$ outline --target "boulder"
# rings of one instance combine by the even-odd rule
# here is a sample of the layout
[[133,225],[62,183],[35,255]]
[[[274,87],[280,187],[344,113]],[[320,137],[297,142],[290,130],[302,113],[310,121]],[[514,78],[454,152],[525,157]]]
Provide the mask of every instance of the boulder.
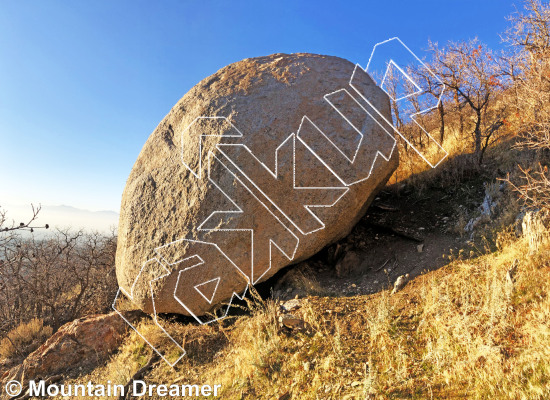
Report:
[[[14,379],[22,382],[25,388],[29,380],[46,379],[57,375],[72,376],[89,371],[106,361],[119,346],[130,328],[116,312],[103,315],[95,315],[78,319],[64,325],[35,351],[28,355],[22,364],[7,371],[1,379],[2,385]],[[124,313],[125,318],[133,321],[144,315],[136,311]]]
[[[123,294],[148,313],[177,313],[192,316],[202,322],[208,322],[223,315],[234,296],[241,296],[248,286],[266,280],[282,268],[309,258],[323,248],[347,235],[398,165],[398,154],[392,129],[389,99],[361,67],[338,57],[309,54],[277,54],[269,56],[242,60],[226,67],[198,83],[176,104],[147,140],[132,169],[122,196],[116,259],[117,278]],[[214,316],[201,317],[214,311],[219,312]]]

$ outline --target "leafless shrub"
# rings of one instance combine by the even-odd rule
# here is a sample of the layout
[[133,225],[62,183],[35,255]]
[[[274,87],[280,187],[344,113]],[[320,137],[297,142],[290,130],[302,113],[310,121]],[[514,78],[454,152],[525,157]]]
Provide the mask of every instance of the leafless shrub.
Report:
[[518,100],[516,115],[519,121],[519,128],[521,132],[521,139],[517,145],[537,151],[539,166],[531,169],[527,168],[521,169],[523,182],[517,182],[514,186],[528,207],[542,210],[547,217],[550,210],[550,176],[548,172],[548,158],[550,151],[550,4],[544,3],[539,0],[527,0],[524,7],[524,11],[518,11],[511,16],[512,27],[505,33],[504,39],[516,49],[516,67],[520,72],[515,82],[514,92]]
[[0,247],[6,245],[14,238],[14,234],[18,231],[28,231],[33,233],[35,229],[50,229],[48,224],[41,226],[36,225],[35,223],[38,217],[41,207],[40,205],[36,207],[31,204],[32,215],[30,217],[27,222],[23,222],[17,223],[13,220],[10,225],[7,213],[0,205]]
[[474,39],[468,42],[450,43],[444,47],[439,47],[437,43],[430,43],[430,50],[433,59],[430,65],[449,89],[459,115],[460,131],[464,130],[464,117],[463,110],[466,106],[470,111],[469,116],[473,122],[473,128],[471,132],[474,153],[481,165],[486,149],[498,139],[498,134],[503,126],[508,110],[507,104],[501,100],[502,94],[509,84],[508,77],[502,73],[496,58],[492,51]]
[[42,239],[13,236],[11,240],[0,247],[0,319],[4,323],[0,328],[4,333],[24,322],[37,318],[56,329],[62,324],[86,314],[106,311],[116,290],[116,279],[114,273],[114,258],[116,247],[116,236],[97,233],[90,233],[63,231],[57,231],[52,236]]

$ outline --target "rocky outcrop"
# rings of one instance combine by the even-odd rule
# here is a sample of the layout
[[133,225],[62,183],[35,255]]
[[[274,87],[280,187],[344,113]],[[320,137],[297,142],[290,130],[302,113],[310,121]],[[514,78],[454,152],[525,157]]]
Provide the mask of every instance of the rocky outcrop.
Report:
[[307,259],[327,245],[345,236],[363,215],[376,193],[386,182],[399,163],[390,124],[391,116],[388,97],[361,68],[341,58],[309,54],[275,55],[248,59],[229,65],[196,85],[172,109],[147,140],[130,174],[122,197],[116,261],[117,278],[123,293],[145,312],[167,312],[191,315],[205,323],[215,317],[200,318],[245,291],[248,285],[264,281],[285,266]]
[[[21,365],[13,368],[4,374],[2,381],[7,382],[15,379],[25,384],[30,380],[46,379],[59,374],[73,376],[74,372],[81,373],[91,370],[107,360],[119,346],[130,328],[115,312],[104,315],[97,315],[78,319],[64,325],[42,345],[28,356]],[[140,312],[126,312],[124,317],[133,321],[140,316]]]

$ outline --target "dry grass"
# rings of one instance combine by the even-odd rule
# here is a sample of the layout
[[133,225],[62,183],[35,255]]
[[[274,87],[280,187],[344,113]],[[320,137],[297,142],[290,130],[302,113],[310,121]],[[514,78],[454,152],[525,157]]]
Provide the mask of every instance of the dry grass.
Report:
[[[512,229],[495,228],[499,233],[494,245],[480,252],[486,255],[464,260],[460,256],[445,267],[418,277],[394,296],[388,290],[369,296],[343,297],[320,297],[308,273],[294,278],[312,291],[296,314],[311,328],[305,331],[291,331],[281,328],[278,321],[279,305],[271,300],[252,299],[248,315],[228,318],[218,325],[204,326],[165,321],[164,326],[185,348],[187,355],[173,368],[160,361],[144,378],[150,384],[222,384],[222,399],[425,399],[462,398],[485,399],[550,399],[550,237],[543,227],[534,221],[524,229],[525,236],[517,238]],[[464,152],[469,145],[450,135],[447,139],[448,162],[433,171],[418,157],[405,154],[390,183],[405,180],[419,192],[430,185],[458,187],[471,178],[478,179],[479,169]],[[116,355],[104,366],[76,380],[123,384],[150,359],[152,350],[133,332]],[[153,344],[169,357],[177,357],[178,353],[150,320],[143,320],[139,328]],[[488,153],[489,162],[509,170],[522,159],[510,152],[510,144],[497,144],[505,149]],[[509,199],[499,212],[499,219],[509,224],[518,213],[516,199]],[[490,176],[488,191],[496,191],[497,185]],[[519,267],[513,277],[507,273],[516,263]],[[465,214],[462,223],[466,224],[470,216]]]
[[22,323],[8,333],[0,342],[0,360],[4,359],[23,358],[39,347],[46,339],[52,335],[52,328],[48,326],[44,326],[41,319],[34,318],[27,323]]
[[[374,295],[345,298],[310,297],[298,313],[311,327],[310,331],[288,332],[280,328],[277,319],[278,305],[271,301],[253,301],[251,315],[238,317],[222,326],[195,326],[172,323],[171,327],[188,338],[185,345],[188,354],[173,370],[161,361],[145,379],[150,383],[173,383],[222,384],[223,399],[278,399],[287,393],[293,399],[436,398],[547,399],[550,395],[550,239],[539,232],[535,246],[528,236],[518,239],[511,234],[502,234],[499,251],[470,260],[455,260],[442,269],[421,276],[392,297],[387,290]],[[107,365],[80,379],[84,381],[125,383],[133,373],[146,363],[152,351],[133,333],[118,353]],[[507,272],[517,259],[518,268],[513,280],[507,279]],[[151,322],[142,322],[142,329],[153,329]],[[156,342],[162,346],[163,338],[159,337]]]
[[[421,173],[432,169],[414,149],[407,147],[402,139],[398,137],[398,149],[400,153],[400,164],[390,179],[388,183],[393,184],[401,182],[407,179],[415,179],[415,176],[421,177]],[[454,129],[448,129],[446,138],[442,145],[444,149],[448,154],[445,160],[451,160],[458,156],[462,156],[453,162],[460,164],[453,167],[448,169],[456,175],[455,180],[458,180],[464,169],[471,168],[473,163],[470,157],[465,156],[470,152],[471,144],[471,140],[466,140],[459,135]],[[440,149],[434,145],[419,149],[427,160],[436,160],[436,154],[440,154]],[[431,135],[435,135],[434,131]],[[452,182],[447,183],[452,185]],[[426,179],[420,178],[424,181]]]

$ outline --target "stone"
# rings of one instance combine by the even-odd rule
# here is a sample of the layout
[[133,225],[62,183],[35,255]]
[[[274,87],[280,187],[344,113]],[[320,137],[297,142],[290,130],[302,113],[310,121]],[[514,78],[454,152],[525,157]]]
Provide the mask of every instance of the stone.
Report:
[[147,140],[132,169],[122,196],[116,260],[117,277],[122,293],[147,313],[176,313],[193,316],[201,322],[209,322],[227,312],[227,304],[236,296],[242,296],[248,286],[264,281],[286,266],[305,260],[348,234],[399,164],[392,128],[389,98],[361,67],[338,57],[310,54],[276,54],[239,61],[226,67],[198,83],[176,104]]
[[281,308],[282,308],[284,312],[291,312],[301,307],[302,301],[303,300],[297,299],[291,299],[281,304]]
[[300,330],[306,328],[306,322],[303,320],[290,314],[285,314],[280,317],[280,321],[281,325],[287,328]]
[[[27,356],[22,364],[11,369],[3,378],[4,383],[14,379],[20,381],[25,386],[29,380],[45,379],[61,374],[69,376],[89,371],[106,361],[120,345],[130,329],[128,325],[114,312],[103,315],[95,315],[78,319],[64,325],[36,350]],[[125,318],[134,320],[144,314],[133,312],[125,312]]]
[[409,279],[409,275],[408,273],[404,275],[400,275],[396,280],[394,284],[393,290],[392,290],[391,294],[394,294],[399,291],[405,287]]

